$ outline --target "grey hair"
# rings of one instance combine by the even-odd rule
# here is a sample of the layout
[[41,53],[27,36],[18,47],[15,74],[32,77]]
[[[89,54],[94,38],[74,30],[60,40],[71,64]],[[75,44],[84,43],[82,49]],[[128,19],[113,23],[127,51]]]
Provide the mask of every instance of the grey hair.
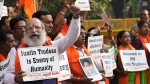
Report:
[[45,25],[41,22],[41,25],[43,29],[45,29]]

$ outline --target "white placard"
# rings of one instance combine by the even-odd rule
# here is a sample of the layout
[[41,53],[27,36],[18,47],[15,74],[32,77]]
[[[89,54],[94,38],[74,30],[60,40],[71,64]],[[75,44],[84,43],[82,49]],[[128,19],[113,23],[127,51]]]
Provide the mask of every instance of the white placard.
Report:
[[92,57],[95,61],[95,59],[99,59],[100,61],[101,57],[101,54],[100,49],[102,49],[103,39],[103,35],[99,35],[101,36],[88,37],[88,49],[91,54]]
[[4,1],[5,0],[0,0],[0,17],[2,14],[3,7]]
[[84,72],[88,78],[92,78],[93,79],[92,82],[94,82],[102,79],[102,76],[101,75],[97,69],[92,59],[90,58],[92,57],[87,56],[89,57],[83,57],[79,58],[80,64]]
[[112,55],[111,57],[110,53],[101,53],[103,65],[105,73],[105,76],[108,77],[112,77],[113,76],[113,72],[112,59]]
[[60,72],[59,61],[58,51],[57,47],[51,46],[43,46],[41,47],[36,47],[20,48],[18,49],[18,53],[20,61],[21,66],[21,70],[24,71],[27,76],[23,77],[23,80],[26,81],[42,80],[47,79],[54,78],[58,78],[60,76]]
[[90,7],[89,0],[76,0],[75,5],[79,6],[81,11],[90,11]]
[[65,51],[64,53],[63,53],[59,56],[59,60],[60,72],[60,78],[59,76],[58,81],[62,81],[65,80],[70,79],[71,73],[68,60],[68,57]]
[[3,80],[4,76],[5,75],[8,68],[8,67],[10,60],[11,59],[8,59],[2,62],[0,62],[0,84],[3,84]]
[[150,53],[150,43],[146,43],[145,45],[147,48]]
[[114,46],[112,47],[109,49],[108,48],[108,53],[109,51],[111,58],[112,56],[112,64],[113,70],[117,68],[116,62],[115,59]]
[[145,51],[143,50],[120,50],[120,54],[122,62],[123,67],[125,71],[142,71],[148,69],[148,66],[146,58]]

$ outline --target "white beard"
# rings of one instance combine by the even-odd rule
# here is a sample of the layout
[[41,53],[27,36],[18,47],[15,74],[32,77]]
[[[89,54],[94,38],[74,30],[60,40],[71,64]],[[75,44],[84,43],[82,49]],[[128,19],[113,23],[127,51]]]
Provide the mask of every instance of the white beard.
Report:
[[39,36],[39,38],[37,39],[31,39],[31,37],[29,37],[33,34],[28,34],[26,32],[25,35],[23,39],[23,44],[24,42],[27,46],[32,47],[41,46],[45,43],[46,39],[46,33],[44,29],[41,34],[37,33],[38,32],[34,33],[34,34],[38,34]]

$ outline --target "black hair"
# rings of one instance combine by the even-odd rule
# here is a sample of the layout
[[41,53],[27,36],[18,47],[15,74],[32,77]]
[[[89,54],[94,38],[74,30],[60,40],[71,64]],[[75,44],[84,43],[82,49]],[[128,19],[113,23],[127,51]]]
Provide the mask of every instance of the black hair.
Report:
[[102,34],[93,34],[93,36],[100,36]]
[[13,36],[13,31],[9,29],[0,29],[0,42],[6,42],[7,40],[7,36],[8,34],[12,34]]
[[88,32],[90,32],[94,29],[96,29],[96,27],[92,27],[88,29]]
[[125,33],[123,32],[128,32],[125,30],[121,30],[123,31],[118,32],[117,37],[117,46],[118,46],[122,43],[118,40],[123,37],[121,36]]
[[51,15],[46,11],[38,11],[36,12],[32,15],[32,17],[37,18],[40,20],[42,20],[41,16],[42,18],[42,15]]
[[10,29],[13,30],[14,30],[14,28],[15,24],[19,22],[19,21],[23,21],[26,22],[26,20],[24,18],[20,17],[15,17],[11,19],[10,22]]
[[141,27],[145,24],[143,23],[148,23],[149,24],[146,20],[140,20],[137,25],[138,25],[138,28],[141,29]]
[[82,63],[84,67],[84,62],[86,62],[90,64],[91,65],[92,64],[90,60],[88,59],[84,59],[83,58]]
[[8,16],[3,16],[0,21],[0,27],[3,25],[5,25],[5,20],[9,18]]

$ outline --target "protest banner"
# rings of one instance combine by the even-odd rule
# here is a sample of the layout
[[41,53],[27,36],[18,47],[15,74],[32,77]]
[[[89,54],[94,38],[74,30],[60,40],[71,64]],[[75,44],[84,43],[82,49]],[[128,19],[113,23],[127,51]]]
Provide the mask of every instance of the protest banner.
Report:
[[104,68],[106,78],[107,77],[112,77],[113,75],[113,70],[112,59],[112,55],[111,57],[110,53],[101,53],[103,66]]
[[90,7],[89,0],[76,0],[75,5],[79,6],[81,11],[90,11]]
[[24,81],[28,81],[41,80],[53,78],[58,78],[60,74],[59,60],[58,51],[57,47],[51,46],[44,46],[40,47],[36,47],[20,48],[18,49],[18,53],[20,61],[21,69],[23,71],[25,71],[26,76],[24,77],[23,78]]
[[62,81],[65,80],[70,79],[71,73],[68,60],[68,57],[65,51],[64,53],[63,53],[59,56],[59,60],[60,72],[60,78],[59,76],[58,81]]
[[10,60],[11,59],[8,59],[2,62],[0,62],[0,84],[3,84],[3,80],[4,76],[6,73]]
[[95,59],[99,59],[100,61],[101,57],[101,54],[100,49],[102,49],[103,39],[103,35],[99,35],[101,36],[88,37],[88,49],[91,54],[92,57],[95,61]]
[[113,70],[117,68],[116,61],[115,62],[115,57],[114,46],[109,49],[108,50],[108,54],[109,52],[112,60],[112,64]]
[[84,72],[88,78],[92,78],[93,79],[92,82],[94,82],[102,79],[102,77],[98,70],[97,69],[93,61],[90,56],[86,56],[88,57],[80,57],[79,60],[81,66]]
[[148,69],[148,66],[145,53],[145,50],[120,50],[120,54],[122,62],[123,67],[125,71],[142,71]]

